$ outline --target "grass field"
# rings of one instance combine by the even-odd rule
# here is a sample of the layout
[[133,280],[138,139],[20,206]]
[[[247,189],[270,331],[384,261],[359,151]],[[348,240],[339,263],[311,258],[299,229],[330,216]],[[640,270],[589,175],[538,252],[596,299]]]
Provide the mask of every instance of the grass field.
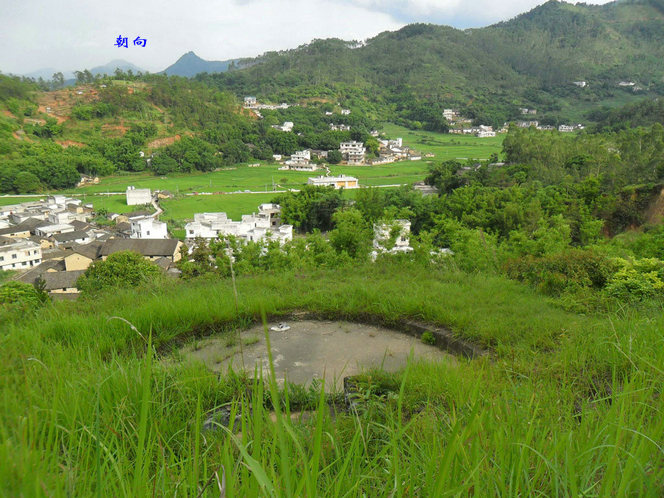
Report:
[[188,196],[175,199],[164,200],[160,203],[165,212],[161,217],[162,220],[183,220],[192,219],[194,213],[211,212],[226,212],[231,219],[240,220],[243,214],[250,214],[258,211],[258,206],[263,203],[268,203],[278,194],[274,193],[266,194],[241,194]]
[[[23,313],[6,317],[0,336],[0,496],[173,496],[333,496],[662,496],[664,477],[662,370],[664,351],[661,346],[664,315],[661,311],[645,316],[635,311],[607,317],[581,316],[565,312],[526,287],[494,275],[460,273],[439,268],[389,262],[346,269],[238,277],[238,310],[230,280],[175,281],[133,291],[117,291],[93,300],[58,303],[33,316]],[[203,334],[227,334],[231,340],[236,330],[260,318],[262,312],[277,315],[295,310],[312,310],[327,319],[373,320],[389,324],[399,319],[416,319],[449,328],[455,335],[490,349],[489,357],[448,363],[415,362],[395,376],[370,371],[357,410],[331,416],[321,391],[291,387],[283,392],[271,381],[251,383],[233,374],[219,376],[194,363],[185,363],[169,346]],[[233,430],[203,431],[208,412],[229,402],[240,418]],[[312,411],[300,420],[293,411],[305,406]]]
[[[270,201],[276,194],[269,193],[198,196],[185,196],[180,194],[199,192],[217,193],[272,190],[273,186],[278,189],[299,188],[306,183],[310,176],[324,174],[324,172],[310,173],[279,170],[277,164],[261,164],[260,168],[243,165],[209,173],[172,174],[165,177],[158,177],[148,173],[118,175],[102,178],[102,183],[66,191],[77,196],[84,194],[82,201],[91,203],[96,207],[119,213],[134,211],[136,207],[127,206],[123,195],[105,196],[95,194],[114,192],[124,192],[129,185],[156,190],[166,190],[176,194],[176,198],[161,202],[165,212],[162,219],[180,221],[191,219],[196,212],[226,211],[232,219],[254,212],[259,204]],[[413,183],[425,179],[430,162],[454,159],[488,159],[492,153],[500,153],[503,137],[481,139],[474,137],[451,135],[422,131],[413,131],[388,123],[384,128],[389,137],[402,137],[407,145],[423,153],[433,153],[435,158],[417,161],[407,161],[375,166],[355,166],[331,165],[330,170],[333,175],[345,174],[357,177],[361,186],[375,186]],[[23,198],[0,198],[0,205],[24,202]]]
[[435,155],[434,161],[475,159],[480,160],[488,160],[493,153],[500,154],[502,150],[502,145],[505,135],[498,135],[493,138],[479,138],[472,136],[442,134],[428,131],[415,131],[389,123],[384,123],[383,128],[386,134],[391,137],[402,137],[405,144],[423,153],[431,153]]

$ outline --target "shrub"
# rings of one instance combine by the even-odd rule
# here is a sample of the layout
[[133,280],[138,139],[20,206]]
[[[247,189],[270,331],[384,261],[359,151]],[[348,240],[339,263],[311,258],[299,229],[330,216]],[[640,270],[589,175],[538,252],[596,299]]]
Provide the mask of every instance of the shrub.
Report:
[[591,250],[568,250],[563,252],[539,257],[527,256],[508,261],[504,268],[509,277],[529,284],[548,295],[559,295],[565,292],[574,291],[584,288],[590,288],[598,290],[604,288],[614,270],[614,266],[609,259]]
[[123,251],[112,254],[104,261],[95,261],[78,280],[77,286],[83,294],[93,294],[110,288],[135,287],[158,278],[162,275],[161,270],[157,265],[143,258],[140,254],[129,251]]

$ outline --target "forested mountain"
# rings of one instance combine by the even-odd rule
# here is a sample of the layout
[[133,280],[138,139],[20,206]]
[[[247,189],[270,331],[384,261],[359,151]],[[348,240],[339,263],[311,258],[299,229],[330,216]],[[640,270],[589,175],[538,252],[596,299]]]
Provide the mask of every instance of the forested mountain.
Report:
[[[363,89],[377,101],[392,105],[393,110],[412,106],[412,101],[462,106],[492,122],[510,118],[518,106],[531,106],[547,113],[553,120],[579,116],[579,112],[604,101],[629,101],[640,94],[664,94],[664,2],[660,0],[626,0],[599,6],[581,4],[573,5],[553,0],[509,21],[480,29],[458,30],[450,27],[426,24],[409,25],[395,32],[385,32],[363,43],[349,42],[336,39],[318,40],[290,51],[269,52],[258,58],[241,61],[249,67],[220,74],[198,75],[201,79],[239,94],[251,94],[279,100],[300,96],[328,95],[343,99],[352,90]],[[574,86],[574,81],[587,81],[587,87]],[[624,80],[635,84],[621,87],[617,84]]]

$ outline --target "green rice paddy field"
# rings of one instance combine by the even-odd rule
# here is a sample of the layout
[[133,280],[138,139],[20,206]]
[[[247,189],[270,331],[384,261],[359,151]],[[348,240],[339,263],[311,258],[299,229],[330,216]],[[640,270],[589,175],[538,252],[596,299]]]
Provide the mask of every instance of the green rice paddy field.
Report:
[[[278,165],[263,163],[258,168],[244,165],[206,173],[176,174],[161,178],[148,173],[118,175],[103,178],[100,184],[74,189],[66,192],[81,197],[84,202],[93,204],[97,209],[104,208],[111,212],[123,213],[136,210],[136,206],[127,206],[124,195],[101,195],[115,192],[123,194],[129,184],[139,188],[170,191],[176,197],[161,202],[165,211],[163,219],[181,222],[192,219],[195,212],[225,211],[233,220],[255,211],[258,205],[274,198],[273,190],[297,189],[304,185],[312,174],[306,172],[280,171]],[[445,160],[488,159],[492,153],[501,153],[503,137],[480,139],[475,137],[451,135],[422,131],[414,131],[389,123],[384,125],[384,131],[390,137],[402,137],[405,144],[425,154],[434,154],[434,158],[374,166],[329,166],[333,175],[345,174],[357,177],[361,186],[378,186],[407,184],[423,180],[431,163]],[[0,205],[19,203],[40,198],[23,198],[0,197]],[[211,193],[216,195],[185,195],[199,192]]]

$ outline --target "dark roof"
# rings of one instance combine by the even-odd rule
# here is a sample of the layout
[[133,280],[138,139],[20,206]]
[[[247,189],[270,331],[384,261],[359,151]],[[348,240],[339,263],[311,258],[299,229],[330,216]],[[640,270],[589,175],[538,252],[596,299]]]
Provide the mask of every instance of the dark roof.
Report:
[[176,239],[110,239],[104,243],[101,249],[101,256],[107,256],[116,252],[125,251],[134,251],[144,256],[153,257],[163,256],[168,257],[173,257],[178,247],[179,241]]
[[60,260],[49,260],[21,274],[16,280],[34,285],[41,276],[42,274],[47,273],[47,270],[52,269],[65,271],[65,266],[64,261]]
[[10,244],[15,242],[15,240],[9,237],[1,236],[0,237],[0,246]]
[[73,226],[76,230],[87,230],[91,228],[91,225],[85,222],[77,220],[72,220],[69,224]]
[[42,261],[57,259],[61,260],[68,255],[72,254],[72,250],[65,250],[57,248],[45,250],[42,251]]
[[9,235],[14,233],[27,232],[25,231],[29,232],[31,231],[27,228],[22,228],[21,225],[14,225],[16,226],[11,226],[6,228],[0,229],[0,236],[5,235]]
[[131,224],[127,222],[121,222],[123,223],[116,224],[115,229],[118,231],[130,231],[131,229]]
[[74,244],[71,248],[74,253],[82,255],[90,259],[94,260],[99,257],[100,250],[103,244],[97,241],[92,242],[84,245]]
[[62,242],[73,241],[79,239],[90,238],[86,231],[76,230],[76,231],[64,233],[57,234],[52,236],[53,239],[58,242]]
[[28,230],[34,234],[35,229],[44,226],[50,225],[50,221],[42,220],[35,218],[28,218],[16,226]]
[[80,276],[84,274],[86,270],[78,270],[75,271],[46,272],[42,274],[42,278],[45,282],[45,289],[50,291],[51,290],[68,288],[72,288],[76,287],[76,282]]

